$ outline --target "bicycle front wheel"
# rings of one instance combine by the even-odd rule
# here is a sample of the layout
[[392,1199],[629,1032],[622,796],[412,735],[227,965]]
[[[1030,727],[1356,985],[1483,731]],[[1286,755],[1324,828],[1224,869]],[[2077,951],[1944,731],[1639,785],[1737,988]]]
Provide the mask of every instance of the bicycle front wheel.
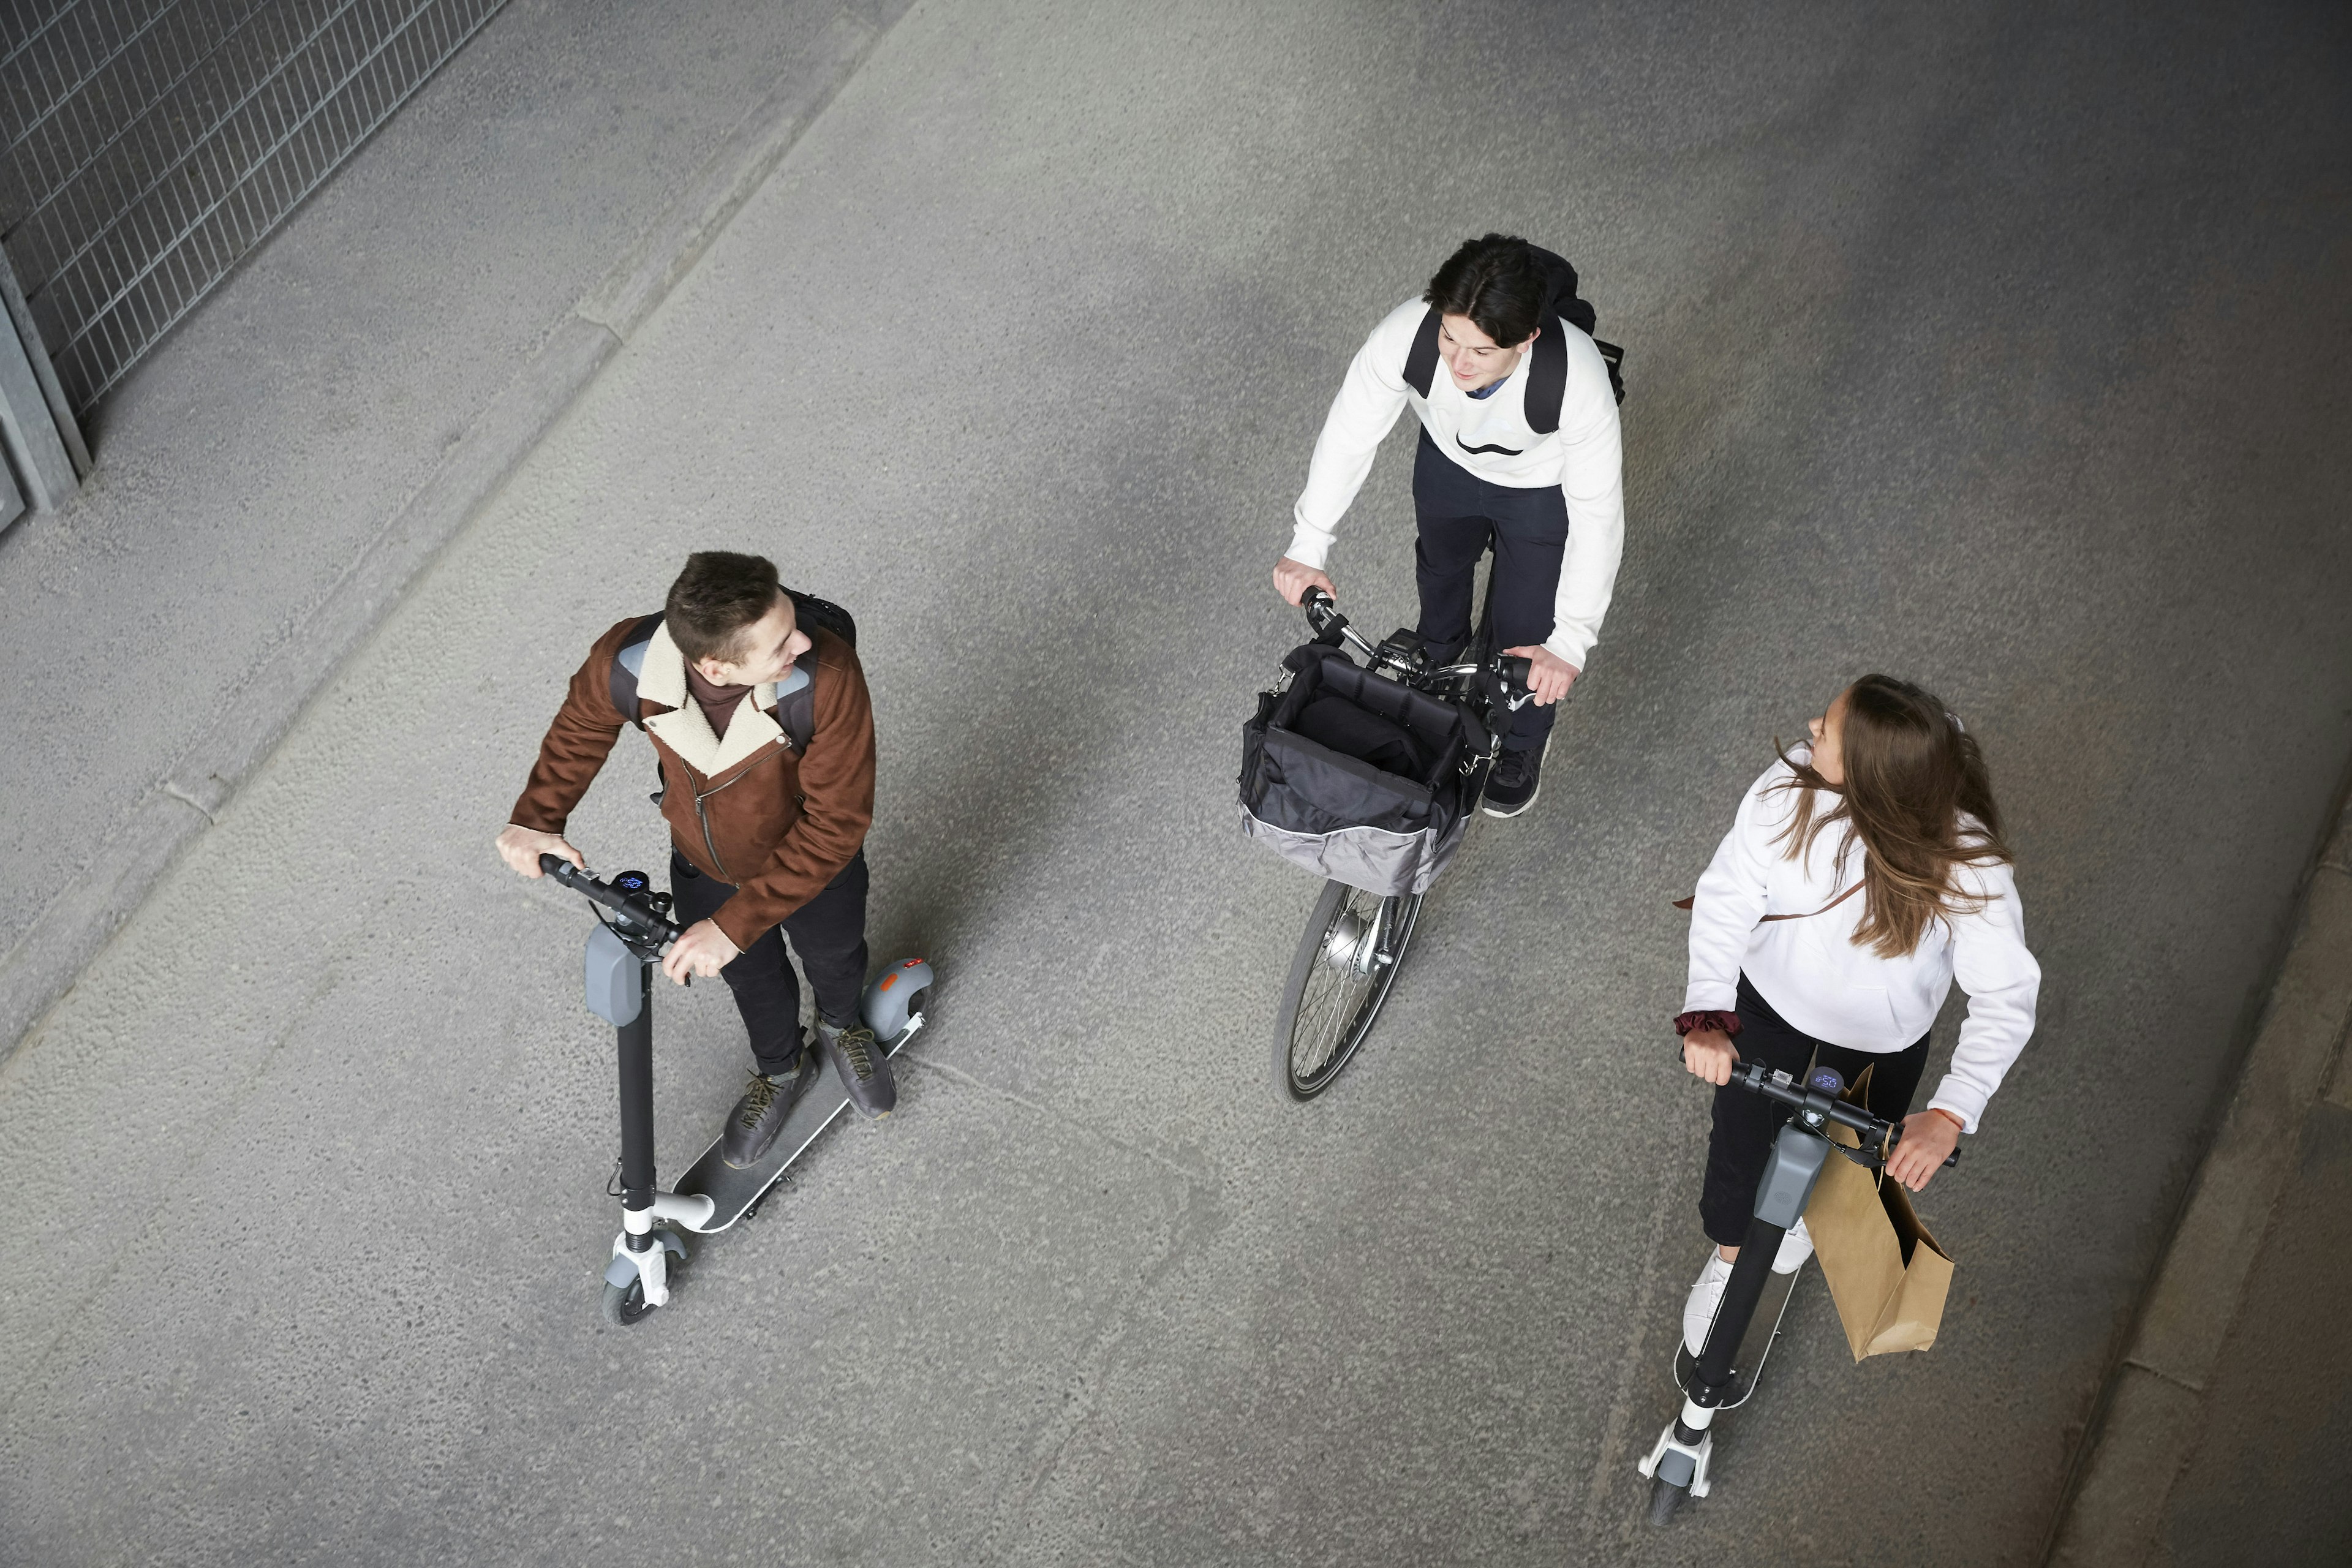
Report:
[[1406,894],[1384,899],[1335,880],[1328,882],[1310,916],[1294,960],[1275,1032],[1275,1070],[1287,1098],[1303,1101],[1316,1097],[1333,1081],[1368,1036],[1395,981],[1416,922],[1423,896]]

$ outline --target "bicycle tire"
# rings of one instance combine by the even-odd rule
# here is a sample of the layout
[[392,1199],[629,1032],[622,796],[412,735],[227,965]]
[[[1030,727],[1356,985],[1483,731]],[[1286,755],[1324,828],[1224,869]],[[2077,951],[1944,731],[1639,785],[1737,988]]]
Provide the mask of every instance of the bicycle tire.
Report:
[[[1406,893],[1388,901],[1337,880],[1327,882],[1307,921],[1288,976],[1274,1035],[1274,1065],[1276,1080],[1286,1099],[1303,1103],[1328,1089],[1363,1044],[1393,987],[1416,927],[1423,895]],[[1340,962],[1338,952],[1349,944],[1342,920],[1354,920],[1357,942],[1370,938],[1366,923],[1384,901],[1397,905],[1384,957],[1367,971],[1359,963]]]

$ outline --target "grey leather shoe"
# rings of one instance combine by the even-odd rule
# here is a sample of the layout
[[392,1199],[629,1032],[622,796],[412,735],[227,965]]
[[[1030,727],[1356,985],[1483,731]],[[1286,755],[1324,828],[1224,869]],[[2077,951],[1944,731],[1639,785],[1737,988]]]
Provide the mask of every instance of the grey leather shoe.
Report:
[[895,1081],[889,1062],[873,1032],[862,1025],[845,1029],[819,1021],[817,1031],[820,1041],[851,1102],[867,1119],[877,1119],[890,1114],[896,1103]]
[[730,1115],[721,1138],[721,1156],[726,1165],[740,1169],[756,1165],[765,1157],[796,1103],[816,1077],[817,1066],[811,1053],[803,1051],[797,1068],[792,1074],[773,1078],[753,1073],[749,1087]]

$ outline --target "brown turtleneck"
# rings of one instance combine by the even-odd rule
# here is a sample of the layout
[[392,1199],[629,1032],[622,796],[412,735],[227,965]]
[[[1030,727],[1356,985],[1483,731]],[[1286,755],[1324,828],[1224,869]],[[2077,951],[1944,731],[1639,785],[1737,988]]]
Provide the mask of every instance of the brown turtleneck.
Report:
[[729,722],[743,697],[753,689],[751,685],[720,686],[709,681],[689,659],[686,664],[685,671],[689,692],[702,710],[715,735],[723,740]]

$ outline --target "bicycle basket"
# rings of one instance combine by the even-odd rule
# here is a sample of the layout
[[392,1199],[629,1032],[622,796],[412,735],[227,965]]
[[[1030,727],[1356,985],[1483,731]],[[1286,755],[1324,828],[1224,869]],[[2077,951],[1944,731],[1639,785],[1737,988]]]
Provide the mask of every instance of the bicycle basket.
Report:
[[1459,847],[1465,820],[1461,795],[1465,760],[1485,752],[1488,738],[1476,718],[1457,705],[1369,672],[1328,647],[1309,643],[1285,658],[1289,685],[1260,694],[1256,714],[1244,726],[1239,799],[1244,834],[1303,868],[1381,896],[1426,891]]

